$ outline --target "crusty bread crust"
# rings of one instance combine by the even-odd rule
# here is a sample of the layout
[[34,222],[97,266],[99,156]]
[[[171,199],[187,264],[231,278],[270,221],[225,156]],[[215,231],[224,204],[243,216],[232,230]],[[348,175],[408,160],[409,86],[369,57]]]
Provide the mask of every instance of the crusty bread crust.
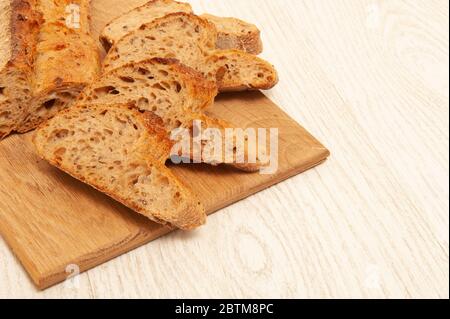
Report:
[[9,63],[9,67],[13,65],[17,67],[22,66],[29,68],[33,66],[34,59],[36,48],[36,42],[39,29],[42,24],[42,14],[35,10],[36,4],[36,0],[11,0],[11,10],[12,14],[11,19],[11,26],[10,24],[12,41],[11,59]]

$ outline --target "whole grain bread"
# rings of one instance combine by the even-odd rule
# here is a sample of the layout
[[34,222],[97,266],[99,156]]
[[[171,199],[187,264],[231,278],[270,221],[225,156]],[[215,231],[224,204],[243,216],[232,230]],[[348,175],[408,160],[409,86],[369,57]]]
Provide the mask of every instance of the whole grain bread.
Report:
[[[78,103],[84,105],[114,105],[118,103],[126,103],[134,105],[141,111],[150,111],[162,118],[165,129],[169,133],[178,128],[185,128],[191,130],[195,120],[200,120],[210,128],[216,128],[222,131],[226,128],[232,126],[223,121],[215,120],[204,115],[203,111],[212,104],[217,93],[217,89],[214,82],[206,80],[201,74],[185,66],[173,59],[154,58],[139,62],[127,64],[102,75],[84,90]],[[255,163],[241,163],[231,160],[229,164],[246,171],[256,171],[260,166],[259,162]],[[220,162],[210,164],[218,164],[225,163],[224,159]],[[236,150],[233,159],[237,158]],[[249,158],[247,153],[244,158]],[[209,145],[203,145],[204,149]],[[205,158],[204,162],[208,162]]]
[[263,44],[261,38],[261,33],[257,26],[239,19],[230,17],[220,17],[209,14],[202,14],[201,17],[207,20],[215,25],[218,32],[216,47],[223,50],[232,49],[243,51],[256,55],[262,53],[263,49]]
[[[38,0],[38,10],[43,14],[45,21],[40,30],[34,63],[32,82],[33,88],[33,94],[27,115],[18,131],[25,132],[33,129],[42,122],[53,116],[62,109],[69,107],[86,85],[95,79],[100,70],[100,60],[97,45],[90,34],[89,17],[90,0]],[[73,21],[65,21],[69,18],[67,11],[68,6],[75,6],[77,12],[72,13],[80,17]]]
[[276,71],[273,66],[266,61],[258,57],[246,53],[242,51],[234,50],[218,50],[207,57],[201,68],[204,75],[211,80],[214,78],[221,92],[232,92],[259,89],[260,90],[267,90],[272,88],[278,81],[278,76]]
[[34,142],[38,154],[53,165],[82,181],[101,191],[139,213],[158,223],[164,224],[182,229],[192,229],[205,223],[206,217],[204,208],[190,189],[174,176],[164,163],[169,153],[171,145],[159,118],[150,112],[142,113],[125,105],[79,105],[61,112],[38,129],[34,136]]
[[[229,91],[247,89],[270,89],[278,82],[277,72],[271,64],[255,56],[242,51],[230,50],[215,50],[215,44],[217,40],[217,32],[213,24],[195,15],[183,13],[175,13],[167,15],[148,24],[144,24],[137,30],[120,39],[110,50],[103,63],[103,70],[107,71],[128,63],[136,62],[154,57],[175,58],[184,64],[197,70],[212,79],[228,79],[224,81],[217,81],[219,91]],[[236,73],[234,68],[224,67],[223,58],[231,60],[235,66],[245,66],[245,72]],[[220,71],[219,75],[214,74],[215,71]]]
[[[188,3],[180,2],[172,0],[151,0],[145,4],[134,9],[110,21],[101,32],[100,40],[107,52],[118,40],[127,34],[138,29],[141,25],[149,23],[168,14],[180,12],[189,13],[193,13],[192,8]],[[215,24],[218,33],[217,46],[218,49],[236,49],[245,51],[254,54],[258,54],[262,52],[262,42],[260,36],[260,32],[256,26],[241,20],[232,18],[223,18],[206,14],[201,16]]]
[[32,92],[32,86],[31,82],[37,39],[42,19],[41,15],[35,10],[36,4],[36,0],[0,0],[0,139],[19,129],[25,115],[28,110],[28,105]]
[[[96,43],[89,34],[89,12],[90,0],[0,0],[0,6],[2,18],[0,23],[5,23],[0,39],[0,139],[13,131],[26,132],[35,128],[41,123],[72,103],[87,83],[91,82],[100,71],[99,56]],[[71,15],[77,17],[74,21],[70,21],[71,14],[66,11],[69,7],[76,11]]]
[[[172,150],[171,156],[177,155],[183,158],[189,157],[192,161],[196,161],[209,164],[215,166],[222,164],[226,164],[247,172],[255,172],[260,170],[266,164],[259,159],[256,148],[255,151],[249,147],[249,143],[248,136],[244,136],[242,147],[238,147],[238,141],[239,137],[235,127],[230,123],[226,121],[212,117],[204,113],[191,114],[191,121],[185,126],[190,132],[189,145],[189,154],[185,154],[182,149],[178,148]],[[181,142],[177,140],[182,146],[187,141]]]

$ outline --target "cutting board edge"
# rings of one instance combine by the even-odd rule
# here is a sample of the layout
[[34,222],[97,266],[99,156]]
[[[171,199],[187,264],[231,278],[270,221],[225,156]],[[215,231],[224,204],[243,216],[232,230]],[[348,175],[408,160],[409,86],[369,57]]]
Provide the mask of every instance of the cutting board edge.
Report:
[[[128,241],[123,240],[120,242],[105,246],[99,251],[108,251],[108,255],[100,255],[95,257],[91,257],[92,253],[79,257],[78,261],[74,261],[73,264],[80,265],[80,273],[83,273],[103,264],[139,247],[143,246],[168,234],[174,230],[162,227],[156,236],[146,236],[144,232],[138,231],[136,235],[131,234],[132,239]],[[267,189],[322,164],[327,160],[331,153],[326,147],[317,147],[317,145],[313,148],[318,151],[311,160],[311,165],[300,165],[294,169],[278,176],[274,179],[264,184],[249,190],[248,194],[238,198],[229,201],[211,209],[208,215],[214,214],[222,209],[230,206],[259,192]],[[27,272],[38,290],[44,290],[65,281],[68,275],[65,270],[67,265],[63,265],[52,271],[40,274],[37,270],[32,274]],[[16,255],[21,263],[26,263],[17,255]],[[126,243],[120,245],[122,241]],[[26,255],[23,260],[27,260]]]

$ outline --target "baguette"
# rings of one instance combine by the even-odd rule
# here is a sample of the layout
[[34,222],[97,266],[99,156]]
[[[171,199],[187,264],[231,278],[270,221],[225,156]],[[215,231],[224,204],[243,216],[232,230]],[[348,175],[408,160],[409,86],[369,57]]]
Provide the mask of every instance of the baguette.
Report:
[[[24,133],[35,128],[42,122],[51,117],[59,111],[70,106],[87,83],[91,82],[100,71],[99,55],[97,51],[97,47],[89,32],[89,0],[0,0],[2,23],[6,23],[0,36],[0,139],[15,131]],[[77,9],[74,26],[68,23],[69,14],[66,9]]]
[[[107,52],[116,42],[129,33],[138,29],[141,25],[149,23],[168,14],[180,12],[189,13],[193,13],[192,7],[187,3],[178,2],[173,0],[152,0],[143,5],[136,8],[109,22],[102,31],[100,36],[100,40]],[[258,54],[262,52],[262,42],[260,36],[260,32],[256,26],[241,20],[232,18],[223,18],[206,14],[201,16],[214,24],[218,32],[218,37],[216,45],[218,49],[236,49],[245,51],[252,54]]]
[[205,210],[192,191],[174,176],[164,164],[170,150],[171,144],[159,118],[150,112],[141,113],[124,105],[79,105],[60,113],[39,128],[33,138],[37,153],[45,160],[76,178],[103,192],[118,201],[155,222],[186,230],[192,229],[204,224],[206,219]]
[[[96,43],[90,35],[89,20],[89,12],[90,0],[40,0],[38,8],[43,14],[46,23],[41,27],[37,47],[33,76],[33,97],[30,104],[28,113],[18,131],[23,133],[36,128],[39,124],[53,116],[62,109],[69,107],[86,85],[95,79],[100,70],[100,61]],[[66,24],[65,18],[68,14],[65,9],[69,6],[76,6],[78,12],[73,13],[80,16],[75,25]]]
[[32,84],[30,80],[32,76],[34,57],[36,49],[37,39],[42,19],[41,15],[35,10],[36,0],[0,0],[0,23],[1,27],[0,36],[0,139],[4,138],[12,132],[18,130],[25,114],[28,110],[28,104],[31,97]]
[[[195,69],[211,79],[228,79],[217,82],[219,90],[223,91],[269,89],[276,85],[278,81],[277,71],[267,62],[253,55],[241,51],[231,50],[215,50],[215,44],[217,40],[217,32],[214,26],[206,20],[191,14],[181,13],[174,13],[158,19],[151,23],[143,25],[137,30],[120,39],[110,50],[103,63],[103,68],[105,72],[125,64],[139,61],[154,57],[175,58],[184,64]],[[230,69],[224,66],[223,59],[216,59],[215,56],[224,57],[233,62],[234,67]],[[244,67],[246,73],[235,71],[239,67]],[[221,72],[217,76],[216,72]]]

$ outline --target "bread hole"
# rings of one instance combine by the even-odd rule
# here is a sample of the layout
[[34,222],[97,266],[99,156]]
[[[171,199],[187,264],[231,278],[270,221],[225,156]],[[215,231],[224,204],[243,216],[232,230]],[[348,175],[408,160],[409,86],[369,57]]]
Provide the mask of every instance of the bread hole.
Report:
[[180,93],[182,89],[182,88],[181,84],[177,81],[172,82],[174,83],[175,89],[177,93]]
[[170,90],[171,87],[170,84],[164,81],[162,81],[161,84],[165,89]]
[[148,107],[149,103],[149,100],[146,98],[143,97],[139,98],[139,99],[137,103],[138,108],[141,109]]
[[6,119],[7,118],[8,118],[11,113],[12,112],[7,111],[3,111],[5,112],[0,113],[0,118]]
[[259,73],[257,74],[258,78],[263,78],[264,76],[264,74],[263,73]]
[[71,99],[75,96],[71,93],[67,92],[62,92],[58,93],[58,96],[65,99]]
[[42,105],[45,109],[50,110],[54,105],[55,107],[55,105],[58,100],[59,99],[51,99],[47,101],[42,104]]
[[[96,88],[94,90],[95,93],[100,94],[117,94],[119,93],[114,86],[106,86],[102,87]],[[111,93],[113,92],[118,92],[116,93]]]
[[163,90],[166,91],[166,89],[159,83],[155,83],[152,87],[159,90]]
[[58,139],[62,139],[68,136],[69,132],[69,130],[65,129],[61,129],[59,130],[53,131],[52,135]]
[[150,71],[144,68],[140,67],[138,69],[138,73],[142,75],[146,75],[150,73]]
[[100,113],[101,116],[105,116],[107,114],[108,110],[104,110],[101,112]]
[[111,136],[112,134],[113,136],[113,131],[110,129],[105,129],[102,131],[106,134]]
[[5,87],[0,87],[0,95],[4,95],[4,93]]
[[152,41],[155,41],[157,39],[153,36],[146,36],[145,38]]
[[119,78],[123,81],[127,83],[134,83],[135,81],[132,77],[124,76],[120,76]]
[[169,185],[169,179],[167,177],[163,176],[162,178],[161,176],[159,180],[162,186],[166,186]]
[[164,76],[168,76],[169,73],[167,71],[163,70],[159,70],[158,72],[162,75]]
[[89,140],[94,143],[98,144],[100,141],[101,140],[97,137],[91,137]]

